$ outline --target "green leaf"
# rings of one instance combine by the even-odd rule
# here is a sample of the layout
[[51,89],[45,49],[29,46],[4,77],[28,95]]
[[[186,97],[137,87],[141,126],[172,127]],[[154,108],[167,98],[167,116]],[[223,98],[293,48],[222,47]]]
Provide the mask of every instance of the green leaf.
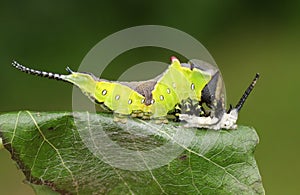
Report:
[[11,113],[0,115],[0,136],[3,140],[3,144],[24,173],[28,182],[34,185],[37,194],[49,193],[49,188],[63,194],[212,194],[264,194],[261,178],[253,154],[258,141],[258,136],[253,128],[241,126],[236,130],[225,131],[201,130],[182,127],[182,123],[156,124],[149,121],[137,120],[129,120],[124,124],[114,121],[112,116],[108,114],[73,113],[42,113],[25,111],[16,113]]

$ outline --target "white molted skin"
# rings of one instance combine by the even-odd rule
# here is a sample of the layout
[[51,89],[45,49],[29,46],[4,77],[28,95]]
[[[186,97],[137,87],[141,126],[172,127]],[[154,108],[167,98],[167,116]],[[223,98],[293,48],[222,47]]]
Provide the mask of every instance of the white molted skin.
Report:
[[221,119],[221,120],[215,117],[211,118],[212,117],[201,117],[190,115],[185,114],[181,114],[179,115],[179,119],[187,122],[188,123],[184,126],[187,127],[193,127],[211,129],[215,130],[226,129],[236,129],[237,127],[236,122],[238,118],[238,113],[237,109],[233,109],[229,112],[231,113],[224,113],[224,114]]

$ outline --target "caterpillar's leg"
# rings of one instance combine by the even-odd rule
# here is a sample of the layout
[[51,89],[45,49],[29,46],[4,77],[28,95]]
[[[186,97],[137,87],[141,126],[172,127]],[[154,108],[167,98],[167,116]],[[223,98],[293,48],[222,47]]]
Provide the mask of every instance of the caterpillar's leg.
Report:
[[126,123],[128,119],[128,115],[126,115],[118,113],[114,113],[114,122]]
[[131,115],[131,117],[136,118],[141,118],[145,115],[144,114],[142,111],[133,111]]
[[143,113],[142,119],[145,120],[150,120],[151,118],[151,113],[147,112]]
[[156,124],[167,124],[168,122],[168,120],[166,116],[162,117],[154,118]]

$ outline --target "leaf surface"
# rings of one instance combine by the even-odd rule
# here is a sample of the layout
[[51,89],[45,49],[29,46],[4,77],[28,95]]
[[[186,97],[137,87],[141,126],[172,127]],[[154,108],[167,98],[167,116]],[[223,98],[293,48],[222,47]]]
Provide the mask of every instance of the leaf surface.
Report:
[[137,120],[128,120],[126,124],[114,122],[113,117],[108,114],[72,113],[43,113],[23,111],[16,113],[9,113],[0,115],[0,136],[3,142],[3,146],[9,151],[16,162],[38,194],[42,194],[45,188],[49,194],[49,187],[53,190],[62,194],[264,194],[261,178],[254,156],[254,151],[258,141],[258,137],[254,129],[246,126],[239,126],[237,130],[219,131],[184,128],[181,123],[156,124],[149,121]]

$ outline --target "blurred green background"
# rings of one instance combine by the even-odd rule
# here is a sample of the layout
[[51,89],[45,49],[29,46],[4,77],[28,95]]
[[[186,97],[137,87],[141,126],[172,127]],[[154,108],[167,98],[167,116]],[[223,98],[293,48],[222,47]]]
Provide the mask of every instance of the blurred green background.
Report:
[[[300,107],[299,101],[300,41],[300,1],[264,1],[252,0],[240,1],[236,0],[220,1],[153,1],[146,3],[134,0],[129,2],[121,1],[109,1],[105,2],[95,1],[42,1],[0,1],[0,82],[0,106],[0,112],[23,110],[44,111],[60,111],[71,110],[72,90],[71,85],[27,75],[17,71],[10,66],[11,60],[15,59],[33,68],[64,73],[64,68],[68,65],[76,69],[88,51],[97,43],[110,34],[128,27],[139,25],[153,24],[174,27],[191,35],[200,41],[210,52],[221,69],[226,85],[228,102],[235,104],[256,72],[260,72],[261,79],[241,112],[238,123],[255,127],[260,137],[260,142],[255,153],[262,177],[264,186],[267,194],[296,194],[300,192],[299,179],[300,169],[299,142],[300,132],[297,123]],[[0,186],[1,194],[33,194],[32,190],[21,181],[25,178],[12,162],[7,151],[0,150]],[[116,66],[121,63],[129,64],[143,61],[145,55],[147,60],[158,60],[169,62],[168,52],[151,51],[146,50],[137,54],[129,54],[114,62]],[[106,77],[118,78],[107,71]]]

